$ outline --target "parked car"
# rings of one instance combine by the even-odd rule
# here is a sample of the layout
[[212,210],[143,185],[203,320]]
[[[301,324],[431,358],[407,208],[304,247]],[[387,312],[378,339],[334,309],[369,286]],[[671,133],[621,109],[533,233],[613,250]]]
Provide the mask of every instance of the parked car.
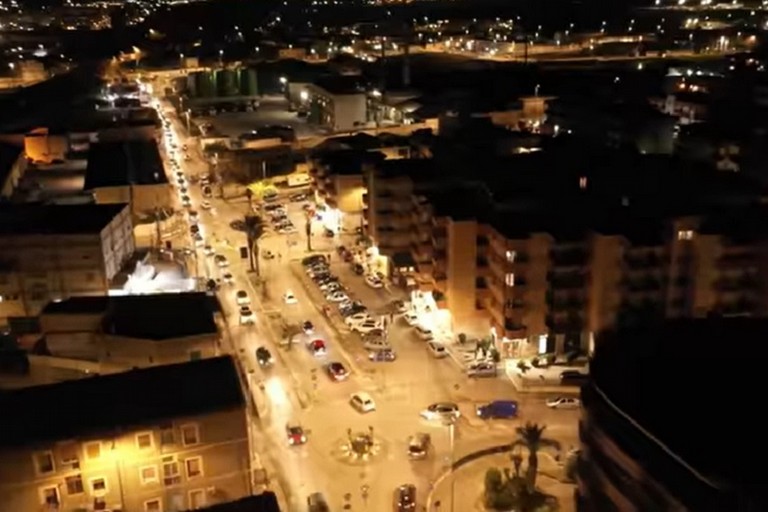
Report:
[[363,345],[366,350],[372,350],[376,351],[383,350],[391,350],[391,346],[387,340],[382,337],[368,337],[368,339],[364,340]]
[[443,344],[431,341],[426,344],[428,352],[435,358],[443,358],[449,356],[448,352],[446,348]]
[[403,316],[403,318],[408,325],[411,326],[416,326],[418,322],[418,316],[414,313],[410,312],[406,312]]
[[243,325],[248,324],[252,324],[255,320],[253,313],[249,306],[241,306],[239,310],[240,320],[240,324]]
[[302,259],[302,263],[305,267],[313,264],[323,262],[321,263],[326,263],[326,256],[319,254],[308,256]]
[[315,332],[314,331],[314,326],[312,322],[308,320],[304,321],[302,325],[302,329],[305,334],[310,335]]
[[360,334],[367,334],[372,332],[376,330],[380,330],[382,326],[380,323],[372,319],[370,319],[363,322],[357,323],[351,326],[351,330]]
[[483,419],[494,419],[492,418],[505,419],[517,417],[518,411],[518,404],[516,401],[508,400],[496,400],[476,407],[477,416]]
[[206,256],[210,256],[214,254],[215,252],[211,245],[206,245],[203,247],[203,251]]
[[339,290],[334,290],[326,295],[325,299],[331,302],[340,302],[349,298],[343,291]]
[[546,403],[547,406],[554,409],[572,409],[579,408],[580,404],[580,400],[578,398],[572,397],[559,396],[559,397],[552,398],[547,400]]
[[352,327],[358,324],[360,324],[370,320],[373,320],[366,310],[365,312],[359,312],[346,317],[344,321],[346,325]]
[[425,341],[432,341],[433,337],[432,331],[420,325],[416,325],[414,331],[419,338]]
[[575,370],[565,370],[560,375],[560,381],[561,385],[568,386],[581,386],[586,383],[589,379],[589,375]]
[[364,392],[356,392],[351,395],[350,400],[350,405],[354,408],[359,412],[364,413],[375,411],[376,407],[375,403],[373,399],[368,393]]
[[218,267],[221,268],[227,267],[229,266],[229,262],[225,255],[218,254],[214,256],[214,260]]
[[249,305],[251,301],[249,296],[247,292],[243,290],[238,290],[236,293],[236,303],[239,305]]
[[363,275],[365,271],[364,267],[362,265],[358,264],[354,264],[352,267],[353,272],[358,275]]
[[288,290],[283,294],[283,299],[286,304],[297,304],[298,302],[297,298],[295,296],[292,291]]
[[432,421],[436,420],[441,421],[454,421],[460,417],[460,412],[457,404],[449,402],[438,402],[430,405],[425,409],[421,411],[420,415],[425,419]]
[[366,275],[365,278],[365,283],[370,287],[375,289],[379,289],[383,287],[384,283],[378,277],[370,275]]
[[234,284],[234,278],[232,274],[228,272],[222,275],[222,280],[226,283],[230,285]]
[[485,362],[474,363],[467,368],[467,375],[470,377],[497,377],[497,368],[494,362],[483,361]]

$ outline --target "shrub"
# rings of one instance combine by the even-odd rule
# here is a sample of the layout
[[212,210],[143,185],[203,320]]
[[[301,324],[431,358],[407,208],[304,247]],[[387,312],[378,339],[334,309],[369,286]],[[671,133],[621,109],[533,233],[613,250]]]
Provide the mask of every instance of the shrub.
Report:
[[501,472],[496,468],[491,468],[486,471],[485,477],[485,490],[486,494],[498,492],[501,489],[503,481]]

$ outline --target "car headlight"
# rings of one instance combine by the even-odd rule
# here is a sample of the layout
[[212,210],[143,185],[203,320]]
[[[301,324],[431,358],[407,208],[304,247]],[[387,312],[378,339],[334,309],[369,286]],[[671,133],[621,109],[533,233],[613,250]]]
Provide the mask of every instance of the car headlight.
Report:
[[289,437],[289,444],[293,445],[294,444],[294,440],[293,437]]
[[306,438],[303,434],[301,437],[301,442],[303,442],[301,443],[306,442]]

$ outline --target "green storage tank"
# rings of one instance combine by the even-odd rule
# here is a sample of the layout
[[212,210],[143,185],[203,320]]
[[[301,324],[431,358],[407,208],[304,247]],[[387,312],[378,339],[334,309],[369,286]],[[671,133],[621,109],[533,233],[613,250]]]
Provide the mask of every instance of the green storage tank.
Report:
[[258,88],[256,70],[251,68],[243,68],[240,77],[240,90],[242,95],[249,96],[258,96]]
[[225,69],[217,72],[216,83],[216,89],[219,96],[222,97],[236,96],[238,93],[238,80],[236,72],[232,70]]
[[197,82],[197,97],[204,98],[211,98],[216,95],[216,91],[215,91],[213,74],[210,72],[204,71],[206,72],[198,72],[196,80]]

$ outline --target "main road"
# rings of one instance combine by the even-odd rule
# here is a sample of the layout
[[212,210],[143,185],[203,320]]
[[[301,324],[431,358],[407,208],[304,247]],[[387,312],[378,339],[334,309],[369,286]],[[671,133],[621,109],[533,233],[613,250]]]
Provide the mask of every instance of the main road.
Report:
[[[238,251],[247,244],[245,234],[230,227],[233,221],[243,219],[249,208],[247,201],[232,202],[217,198],[210,199],[211,210],[202,210],[199,185],[188,185],[193,209],[198,211],[201,233],[216,253],[225,256],[230,265],[221,269],[199,248],[195,249],[198,272],[214,279],[229,271],[234,277],[233,285],[222,283],[219,296],[232,349],[248,373],[248,383],[260,413],[252,426],[255,455],[279,482],[290,510],[304,510],[307,495],[322,491],[333,510],[348,504],[351,510],[391,511],[394,489],[405,482],[417,485],[420,504],[438,475],[449,465],[451,459],[479,448],[512,441],[515,427],[526,420],[547,424],[549,436],[568,446],[576,444],[576,412],[547,409],[542,397],[519,395],[506,378],[469,379],[451,358],[435,359],[426,351],[425,346],[400,319],[393,322],[388,335],[398,357],[393,363],[369,363],[357,334],[349,332],[338,318],[322,315],[324,302],[302,271],[300,260],[307,254],[302,205],[281,198],[299,231],[293,236],[270,232],[259,242],[262,254],[267,250],[279,256],[261,262],[261,277],[257,279]],[[401,297],[398,289],[371,289],[337,257],[332,257],[332,267],[347,288],[350,295],[364,302],[372,311],[384,311],[392,300]],[[463,414],[450,439],[448,427],[423,421],[418,412],[437,400],[457,402]],[[515,420],[480,421],[474,414],[475,404],[494,399],[514,399],[520,401],[520,417]],[[171,126],[180,149],[186,143],[192,160],[179,163],[189,178],[207,172],[207,164],[173,115]],[[349,432],[373,432],[378,452],[365,462],[349,457],[346,445]],[[408,436],[418,432],[430,433],[434,449],[426,460],[410,461],[406,453]],[[317,332],[313,336],[297,335],[298,343],[286,345],[282,326],[307,321],[314,323]],[[239,289],[248,292],[256,318],[254,325],[241,325],[235,295]],[[376,412],[361,415],[348,404],[351,393],[366,390],[376,401]],[[302,424],[309,440],[304,446],[289,446],[285,430],[287,422]],[[348,380],[334,383],[324,372],[328,361],[340,361],[352,371]],[[342,240],[328,239],[318,234],[313,236],[313,248],[330,254],[338,243],[352,244],[351,235],[341,235]],[[277,364],[266,370],[259,368],[254,356],[257,346],[266,346],[274,356]],[[323,338],[329,350],[325,357],[315,357],[305,348],[307,340]],[[295,294],[298,304],[285,304],[281,297],[288,289]]]

